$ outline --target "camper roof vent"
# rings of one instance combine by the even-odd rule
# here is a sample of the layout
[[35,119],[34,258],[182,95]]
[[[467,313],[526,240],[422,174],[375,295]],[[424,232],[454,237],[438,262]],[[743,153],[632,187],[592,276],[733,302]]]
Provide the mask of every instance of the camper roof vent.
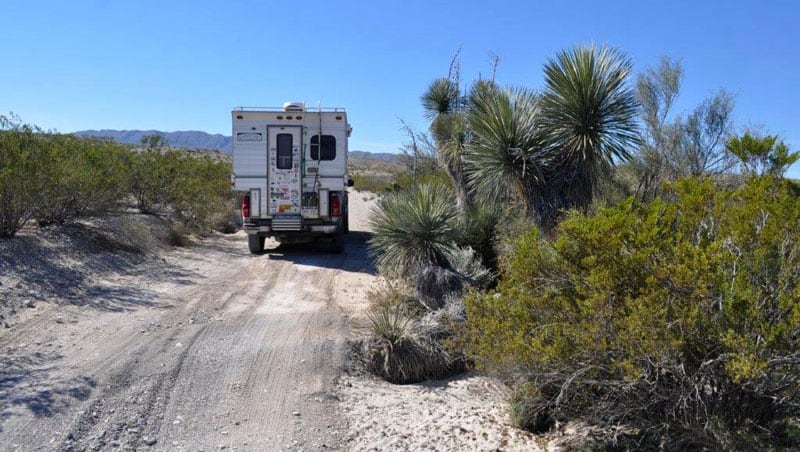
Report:
[[305,106],[304,102],[286,102],[283,104],[283,108],[285,112],[300,112],[305,111]]

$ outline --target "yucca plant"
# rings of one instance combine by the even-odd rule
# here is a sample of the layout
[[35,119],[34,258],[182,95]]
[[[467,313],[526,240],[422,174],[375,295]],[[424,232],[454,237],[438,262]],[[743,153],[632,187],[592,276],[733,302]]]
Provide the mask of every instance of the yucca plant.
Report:
[[614,164],[631,159],[630,150],[640,142],[636,118],[638,106],[634,92],[626,83],[632,69],[632,61],[619,51],[605,47],[598,48],[593,45],[560,52],[545,64],[545,89],[541,101],[541,125],[546,132],[551,159],[558,164],[553,167],[557,170],[549,176],[549,188],[539,202],[552,205],[557,208],[585,208],[590,204],[597,187],[598,177],[607,173]]
[[453,193],[447,187],[437,184],[422,184],[414,188],[394,194],[379,201],[369,220],[374,234],[369,243],[370,254],[375,257],[377,265],[387,276],[407,278],[420,268],[432,265],[449,268],[457,232],[455,224],[457,213]]
[[470,167],[468,178],[470,187],[486,202],[511,201],[517,203],[527,212],[532,212],[536,187],[544,182],[545,167],[549,164],[545,146],[545,137],[539,123],[540,119],[539,97],[532,91],[522,88],[499,90],[483,86],[473,90],[470,99],[470,108],[467,114],[468,123],[473,136],[465,157]]
[[408,315],[400,306],[384,305],[367,315],[374,336],[368,345],[368,367],[371,372],[392,383],[401,384],[413,383],[429,379],[440,379],[463,371],[465,367],[463,357],[450,355],[435,338],[437,331],[421,326]]
[[458,210],[464,211],[471,203],[470,195],[466,181],[465,163],[463,157],[464,149],[467,139],[467,127],[464,115],[464,99],[460,96],[458,83],[450,77],[435,79],[421,97],[421,102],[426,116],[431,119],[430,130],[434,139],[439,159],[450,177],[456,190]]
[[414,333],[414,322],[413,318],[404,313],[402,309],[398,306],[383,305],[367,313],[367,317],[373,334],[378,339],[388,342],[389,344],[396,345],[402,341],[410,338]]

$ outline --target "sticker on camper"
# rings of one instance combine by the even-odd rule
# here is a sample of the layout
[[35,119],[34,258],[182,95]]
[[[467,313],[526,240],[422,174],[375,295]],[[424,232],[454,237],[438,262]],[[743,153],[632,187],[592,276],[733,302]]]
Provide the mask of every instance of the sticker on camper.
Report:
[[284,212],[292,209],[292,205],[290,204],[280,204],[279,207],[279,213],[284,213]]
[[263,137],[261,133],[255,133],[250,132],[246,133],[237,133],[237,141],[244,142],[262,141]]

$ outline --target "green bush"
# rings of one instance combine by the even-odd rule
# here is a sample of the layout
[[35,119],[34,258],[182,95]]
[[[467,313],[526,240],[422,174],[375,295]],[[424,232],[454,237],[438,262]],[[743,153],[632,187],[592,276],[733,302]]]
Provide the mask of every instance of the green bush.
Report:
[[231,168],[229,163],[216,161],[206,156],[197,157],[186,155],[182,157],[175,155],[172,163],[180,163],[180,171],[177,180],[168,196],[168,200],[174,208],[177,218],[190,228],[202,230],[211,229],[221,215],[225,215],[227,210],[226,201],[232,197],[232,191],[230,181]]
[[44,163],[35,177],[41,182],[36,203],[35,215],[40,225],[61,224],[83,216],[108,212],[115,208],[126,192],[126,149],[110,141],[91,138],[79,138],[69,135],[43,134],[38,137],[41,147],[40,157]]
[[156,149],[131,153],[128,161],[129,189],[136,201],[138,210],[143,213],[157,213],[159,207],[167,204],[169,193],[177,182],[178,168],[173,159]]
[[458,246],[464,248],[468,247],[474,250],[479,257],[482,264],[492,271],[496,271],[498,263],[498,254],[496,241],[499,231],[504,222],[504,214],[500,207],[493,204],[487,205],[473,205],[469,207],[459,216],[458,227],[459,232],[457,240]]
[[352,178],[354,182],[354,188],[361,192],[370,192],[378,194],[382,194],[388,191],[391,191],[394,183],[394,176],[390,175],[355,174],[353,174]]
[[557,228],[554,240],[543,239],[535,229],[522,238],[502,263],[502,278],[496,291],[467,298],[467,324],[462,332],[468,348],[480,366],[524,381],[515,398],[520,426],[550,425],[552,420],[582,420],[601,426],[625,425],[637,431],[637,447],[747,449],[769,443],[787,446],[793,441],[788,422],[800,414],[800,284],[800,199],[795,185],[769,177],[754,178],[737,190],[718,190],[709,180],[687,179],[672,187],[666,198],[642,205],[630,200],[616,207],[602,209],[592,218],[573,212]]
[[17,118],[0,117],[0,236],[11,236],[30,219],[36,218],[40,225],[59,224],[87,215],[107,212],[114,209],[126,192],[125,165],[126,152],[124,148],[109,141],[43,132],[36,127],[24,124]]
[[8,118],[0,115],[0,237],[13,237],[19,229],[33,217],[37,198],[37,190],[41,185],[41,181],[36,178],[45,161],[41,158],[41,144],[38,136],[39,130],[33,126],[22,124],[16,117]]
[[144,213],[168,213],[185,226],[194,230],[211,230],[228,216],[230,201],[233,195],[230,184],[230,163],[213,159],[207,156],[194,156],[178,150],[166,150],[158,147],[129,155],[129,185],[131,194],[135,197],[139,210]]

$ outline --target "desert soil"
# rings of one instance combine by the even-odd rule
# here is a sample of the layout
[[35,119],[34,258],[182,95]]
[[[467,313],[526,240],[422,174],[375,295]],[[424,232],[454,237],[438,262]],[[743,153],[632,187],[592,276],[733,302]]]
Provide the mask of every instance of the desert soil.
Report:
[[143,242],[127,248],[96,230],[114,231],[108,227],[78,226],[61,230],[27,231],[12,240],[0,241],[0,450],[538,450],[537,439],[510,426],[506,412],[507,389],[492,379],[472,374],[443,381],[397,387],[351,369],[347,362],[348,342],[362,335],[368,292],[379,277],[367,253],[367,214],[374,200],[370,195],[352,193],[350,230],[343,255],[328,254],[318,245],[285,247],[269,242],[267,254],[250,255],[244,234],[217,234],[184,248],[165,248],[142,255]]

